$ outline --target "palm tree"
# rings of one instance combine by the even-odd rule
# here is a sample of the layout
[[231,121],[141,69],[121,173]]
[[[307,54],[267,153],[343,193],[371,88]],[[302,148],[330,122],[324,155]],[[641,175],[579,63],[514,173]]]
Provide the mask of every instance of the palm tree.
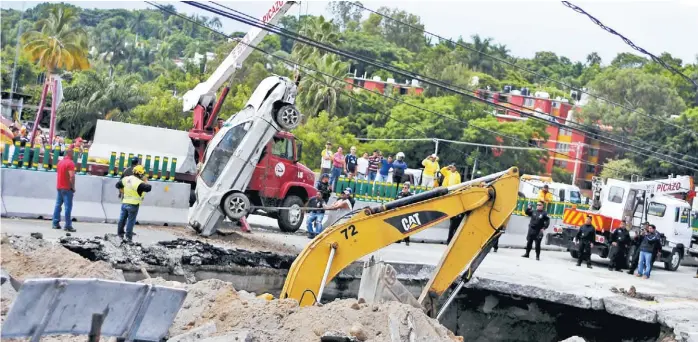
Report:
[[87,34],[83,28],[73,26],[79,19],[78,15],[72,9],[58,5],[52,7],[49,12],[48,17],[37,22],[35,30],[26,32],[21,36],[24,43],[23,49],[33,61],[37,61],[40,67],[44,68],[50,76],[56,69],[73,70],[84,70],[90,67],[87,55]]
[[487,73],[491,72],[492,68],[492,60],[488,57],[483,55],[489,53],[491,49],[491,43],[492,39],[488,38],[482,39],[478,34],[472,36],[473,41],[472,46],[477,52],[470,53],[468,60],[468,65],[474,70]]
[[[299,31],[299,34],[324,44],[335,46],[339,44],[339,33],[332,23],[325,20],[322,15],[311,20],[306,21]],[[321,53],[315,48],[301,43],[294,45],[292,54],[298,61],[303,62],[307,61],[312,55],[318,55]]]
[[342,80],[347,76],[348,65],[340,60],[335,55],[327,54],[322,57],[314,59],[312,68],[323,73],[323,74],[318,73],[305,76],[301,81],[299,93],[299,101],[302,109],[311,113],[311,115],[315,115],[322,110],[326,111],[331,115],[336,114],[339,96],[346,85]]
[[139,43],[138,42],[138,37],[139,35],[143,30],[145,26],[146,17],[144,12],[142,11],[136,11],[136,12],[129,26],[132,31],[136,33],[135,44]]
[[218,17],[214,17],[210,19],[208,23],[208,26],[217,30],[221,28],[222,27],[222,23]]
[[113,77],[114,67],[124,60],[128,55],[125,45],[126,41],[126,35],[124,32],[114,29],[113,29],[105,35],[105,39],[102,40],[103,43],[101,49],[105,53],[101,57],[103,61],[109,62],[109,77]]

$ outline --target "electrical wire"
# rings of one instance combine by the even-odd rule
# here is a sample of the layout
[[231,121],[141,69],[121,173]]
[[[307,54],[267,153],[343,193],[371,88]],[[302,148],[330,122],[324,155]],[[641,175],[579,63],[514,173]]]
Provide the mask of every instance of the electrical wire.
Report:
[[[347,80],[319,71],[296,62],[275,55],[260,48],[241,41],[237,41],[266,55],[280,60],[290,66],[297,66],[345,83],[353,86],[384,97],[396,102],[410,106],[423,111],[439,115],[452,120],[460,121],[460,120],[411,104],[400,99],[389,96],[366,88],[362,86],[355,85]],[[145,2],[165,12],[182,18],[227,38],[232,39],[232,37],[188,18],[177,13],[168,10],[163,7],[149,1]],[[571,159],[580,161],[583,163],[603,167],[613,171],[622,172],[621,170],[613,168],[596,163],[586,161],[579,158],[574,158],[563,153],[544,148],[540,149],[559,155],[563,155]],[[504,134],[475,126],[467,123],[464,124],[487,131],[495,135],[500,136],[508,137],[514,140],[533,146],[535,145],[514,137],[508,136]],[[445,147],[462,153],[469,156],[471,155],[459,149],[456,149],[446,144]],[[351,99],[361,102],[372,108],[370,104],[351,96],[347,95]],[[497,167],[483,160],[479,159],[482,163],[495,168]],[[326,85],[333,86],[319,78],[313,78]],[[400,123],[407,124],[400,121],[389,115],[390,118]],[[407,127],[419,132],[421,131],[409,126]],[[660,181],[657,183],[668,184]],[[690,191],[691,189],[685,189]]]
[[501,63],[508,65],[519,70],[524,71],[533,75],[547,80],[559,85],[581,93],[587,94],[592,97],[606,102],[624,109],[632,113],[640,114],[659,121],[694,135],[698,137],[697,133],[671,122],[655,116],[635,110],[617,102],[574,86],[563,82],[529,69],[507,60],[496,56],[491,55],[463,44],[444,37],[435,33],[426,30],[374,10],[366,7],[358,2],[349,2],[350,5],[380,16],[386,19],[399,23],[412,29],[417,30],[450,43],[461,47],[465,49],[479,54]]
[[[439,80],[435,80],[431,78],[420,75],[419,74],[379,62],[371,61],[364,58],[312,39],[268,23],[262,23],[257,19],[239,11],[227,7],[214,2],[211,3],[253,19],[248,19],[232,13],[193,1],[183,1],[187,4],[255,27],[269,31],[334,54],[347,58],[359,61],[405,76],[417,79],[425,83],[430,84],[493,106],[499,108],[516,112],[521,115],[544,121],[549,124],[549,121],[538,117],[534,115],[482,99],[476,95],[468,94],[453,88]],[[656,152],[632,145],[627,143],[625,144],[645,153],[659,154]],[[698,171],[698,169],[693,168],[667,160],[663,160],[667,163],[692,170]],[[557,125],[581,132],[585,131],[572,126],[557,123]],[[631,152],[637,152],[623,146],[617,146]],[[613,139],[613,142],[623,144],[622,142]],[[597,138],[591,138],[603,142],[605,142]],[[667,156],[659,155],[663,158]],[[472,90],[464,89],[469,92]],[[467,124],[465,121],[460,122]]]

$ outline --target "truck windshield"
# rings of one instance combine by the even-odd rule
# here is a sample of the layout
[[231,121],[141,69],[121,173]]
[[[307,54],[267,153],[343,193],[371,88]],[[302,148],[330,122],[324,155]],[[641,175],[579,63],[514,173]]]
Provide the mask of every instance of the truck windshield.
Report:
[[580,192],[576,191],[570,191],[570,202],[579,204],[580,202],[581,204],[581,197]]
[[233,154],[249,129],[249,125],[245,123],[235,126],[228,131],[213,150],[202,171],[200,177],[208,187],[212,187],[225,168]]

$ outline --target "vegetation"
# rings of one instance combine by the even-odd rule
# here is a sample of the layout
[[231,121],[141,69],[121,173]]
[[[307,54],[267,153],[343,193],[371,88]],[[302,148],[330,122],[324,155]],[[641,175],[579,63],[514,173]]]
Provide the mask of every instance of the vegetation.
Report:
[[[191,126],[191,114],[181,112],[183,94],[208,77],[237,43],[199,25],[221,30],[221,19],[195,15],[188,20],[156,10],[93,9],[43,3],[23,12],[2,9],[0,47],[2,86],[4,91],[11,87],[18,28],[23,31],[14,81],[18,92],[33,95],[29,104],[37,104],[46,74],[60,74],[64,80],[64,99],[58,112],[58,126],[72,138],[79,136],[91,139],[97,119],[115,120],[185,130]],[[550,93],[552,97],[569,97],[569,90],[545,77],[586,88],[634,111],[630,112],[612,103],[591,98],[579,115],[586,125],[604,124],[626,137],[664,147],[663,153],[676,152],[675,156],[698,156],[698,139],[680,128],[657,122],[672,119],[676,126],[698,132],[698,110],[695,91],[689,82],[643,57],[623,52],[606,64],[594,51],[583,61],[574,61],[550,51],[538,51],[531,59],[511,56],[508,47],[478,34],[467,39],[457,38],[457,44],[428,38],[419,29],[409,29],[373,13],[363,19],[361,11],[347,2],[331,2],[332,18],[289,15],[281,19],[281,26],[376,61],[400,67],[462,88],[502,90],[505,85]],[[534,120],[510,123],[499,122],[492,114],[492,109],[434,86],[425,85],[424,94],[402,96],[398,102],[368,91],[349,91],[341,79],[347,76],[392,78],[399,84],[412,81],[366,64],[325,53],[283,37],[268,35],[258,47],[274,55],[299,62],[320,72],[304,70],[297,102],[307,121],[294,133],[305,142],[304,164],[319,168],[319,152],[327,139],[346,148],[354,144],[360,151],[383,150],[385,155],[404,151],[412,168],[435,149],[433,142],[366,142],[358,138],[437,138],[487,144],[521,145],[534,137],[546,139],[545,124]],[[498,150],[443,143],[438,146],[442,164],[451,162],[470,167],[476,158],[483,173],[517,165],[526,173],[542,173],[545,151]],[[239,111],[260,80],[273,73],[292,77],[295,70],[278,59],[255,51],[235,74],[231,90],[220,114],[225,119]],[[690,173],[686,170],[646,154],[623,152],[608,163],[603,176],[629,176],[628,171],[649,177]],[[698,79],[698,60],[685,62],[664,52],[660,58],[692,78]],[[418,15],[385,6],[377,11],[423,29]],[[565,170],[554,169],[553,178],[563,181],[571,177]],[[489,58],[487,54],[536,73],[529,73]],[[22,113],[25,120],[33,117],[33,110]],[[491,132],[500,132],[516,139],[499,136]],[[237,38],[245,34],[237,31],[231,35]]]

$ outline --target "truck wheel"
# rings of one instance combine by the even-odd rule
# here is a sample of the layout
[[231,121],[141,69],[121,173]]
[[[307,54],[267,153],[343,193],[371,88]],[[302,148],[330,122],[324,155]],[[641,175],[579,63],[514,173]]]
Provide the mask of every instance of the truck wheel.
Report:
[[296,232],[300,227],[303,221],[304,215],[300,208],[303,207],[304,203],[302,199],[298,196],[290,195],[283,200],[282,207],[288,207],[292,209],[283,209],[279,211],[278,218],[278,223],[281,231],[286,232]]
[[672,271],[676,271],[679,267],[682,259],[680,254],[678,250],[673,250],[671,256],[669,260],[664,262],[664,268],[667,270]]
[[276,112],[274,116],[276,123],[284,130],[289,131],[295,129],[300,123],[301,119],[301,115],[297,108],[292,105],[284,105],[279,108]]
[[580,257],[579,252],[575,250],[570,250],[570,256],[571,254],[572,258],[577,259]]
[[250,209],[250,202],[248,198],[242,193],[231,193],[223,198],[221,205],[223,212],[229,219],[234,220],[238,220],[245,216],[249,213]]

